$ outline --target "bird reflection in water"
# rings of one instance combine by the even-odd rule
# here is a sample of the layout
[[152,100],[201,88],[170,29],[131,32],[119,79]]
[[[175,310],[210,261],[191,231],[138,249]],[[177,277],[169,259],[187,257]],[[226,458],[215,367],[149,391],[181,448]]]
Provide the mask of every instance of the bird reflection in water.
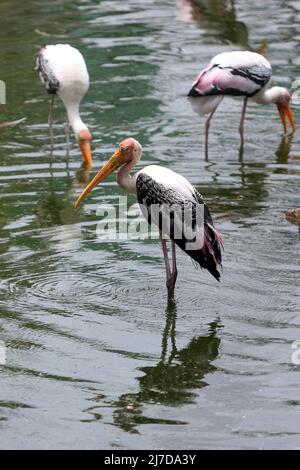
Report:
[[42,191],[38,194],[38,198],[35,211],[40,227],[64,226],[69,227],[70,231],[79,230],[79,229],[76,225],[80,217],[80,213],[74,209],[74,199],[79,189],[84,188],[88,182],[91,168],[90,166],[83,163],[80,169],[77,171],[74,179],[68,167],[68,161],[66,161],[66,178],[62,180],[57,178],[54,173],[52,159],[50,160],[49,169],[50,177],[45,181],[48,181],[48,185],[43,186]]
[[300,157],[295,155],[291,156],[290,153],[292,145],[294,142],[294,135],[292,134],[283,137],[280,142],[278,148],[275,153],[276,157],[276,165],[273,171],[274,174],[288,175],[291,171],[288,165],[290,160],[299,159]]
[[[284,166],[283,168],[279,167],[275,168],[274,173],[277,174],[288,174],[289,170],[285,165],[289,162],[290,156],[291,145],[292,145],[294,139],[294,135],[290,135],[282,138],[282,139],[276,152],[276,160],[277,164],[283,164]],[[299,238],[300,240],[300,207],[295,209],[291,209],[285,212],[285,217],[288,222],[298,227]],[[293,158],[298,160],[300,157],[295,155]]]
[[[177,0],[176,4],[177,10],[177,19],[184,21],[193,21],[197,23],[207,30],[211,31],[211,34],[222,42],[227,43],[235,44],[249,50],[254,50],[249,43],[249,36],[246,24],[238,20],[235,8],[235,4],[234,0]],[[259,49],[254,51],[262,53],[266,50],[267,46],[266,40],[263,40]]]
[[[162,339],[161,356],[159,362],[155,365],[138,368],[144,375],[137,378],[140,390],[136,393],[125,393],[109,405],[114,409],[113,418],[114,424],[126,432],[138,433],[137,426],[141,424],[165,424],[169,425],[188,424],[184,421],[145,416],[143,408],[148,405],[153,406],[157,405],[170,406],[175,406],[194,403],[198,390],[208,385],[204,378],[208,374],[214,372],[217,368],[211,363],[219,356],[220,340],[217,335],[221,326],[218,321],[210,322],[208,335],[194,337],[185,348],[178,349],[176,345],[176,304],[174,299],[169,299],[166,311],[166,321]],[[97,413],[101,405],[88,410],[91,414]]]
[[77,170],[76,175],[76,180],[79,185],[80,189],[84,189],[87,184],[88,184],[90,176],[91,166],[87,164],[83,163],[82,164],[79,170]]
[[60,191],[56,191],[55,188],[56,183],[55,179],[53,166],[54,150],[54,146],[51,142],[50,153],[49,170],[50,176],[48,189],[41,195],[39,197],[37,212],[40,217],[38,217],[42,226],[73,224],[79,220],[78,214],[74,209],[74,205],[73,201],[79,189],[83,189],[89,181],[92,165],[83,161],[80,167],[75,174],[75,179],[73,178],[69,167],[70,157],[70,150],[72,149],[72,145],[67,138],[66,145],[66,151],[65,166],[68,185],[68,188],[63,197]]
[[275,153],[276,156],[276,160],[277,164],[284,164],[288,163],[289,158],[290,154],[291,146],[293,142],[294,138],[294,134],[290,134],[290,135],[283,136]]
[[249,48],[248,39],[249,41],[247,26],[242,22],[237,20],[234,2],[233,0],[177,0],[177,18],[185,21],[192,20],[200,24],[206,29],[213,31],[214,36],[216,35],[223,42],[238,44],[246,48]]

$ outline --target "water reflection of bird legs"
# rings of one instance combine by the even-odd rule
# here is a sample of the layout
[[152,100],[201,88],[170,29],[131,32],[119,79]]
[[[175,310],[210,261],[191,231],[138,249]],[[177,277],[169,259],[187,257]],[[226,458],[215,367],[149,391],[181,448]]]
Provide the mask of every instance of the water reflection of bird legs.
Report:
[[[200,389],[209,385],[205,380],[206,375],[212,373],[217,369],[212,362],[218,357],[221,341],[218,335],[221,325],[219,319],[212,321],[207,332],[202,336],[194,336],[182,349],[177,349],[176,342],[176,328],[177,306],[174,298],[168,300],[165,312],[165,324],[162,336],[160,360],[149,365],[149,359],[143,367],[138,367],[139,374],[137,378],[138,386],[135,392],[131,390],[122,394],[114,400],[99,394],[89,399],[95,403],[84,410],[92,417],[87,421],[97,421],[102,418],[102,412],[107,409],[113,409],[113,424],[128,433],[139,433],[138,426],[147,424],[156,425],[189,425],[190,423],[181,420],[181,411],[176,412],[176,407],[181,407],[186,404],[195,403]],[[166,418],[165,413],[158,417],[158,411],[164,406],[171,406],[174,411],[172,418]],[[168,345],[169,341],[171,346],[168,352]]]
[[176,313],[177,315],[176,307],[176,303],[174,297],[169,297],[166,310],[166,322],[162,337],[162,341],[161,362],[165,362],[168,349],[168,342],[169,336],[171,341],[171,351],[168,362],[170,364],[172,360],[175,356],[177,352],[176,343]]
[[242,167],[244,164],[244,143],[241,142],[239,149],[239,162],[241,165]]
[[50,145],[51,145],[50,149],[50,153],[51,157],[53,155],[54,143],[54,139],[53,122],[54,106],[55,98],[55,94],[51,94],[50,100],[49,107],[48,124],[50,129]]
[[[138,390],[134,393],[130,392],[122,394],[117,400],[110,402],[110,406],[114,408],[113,416],[114,424],[126,432],[139,433],[137,426],[148,424],[184,425],[189,423],[181,421],[175,411],[173,419],[162,416],[158,417],[156,405],[160,406],[170,406],[174,407],[192,403],[196,400],[199,390],[209,384],[203,379],[205,375],[211,373],[216,369],[212,362],[218,357],[220,344],[218,333],[220,325],[218,320],[212,322],[206,335],[193,337],[186,346],[178,350],[176,346],[176,324],[177,308],[174,298],[168,300],[166,311],[166,321],[162,337],[162,345],[160,358],[158,362],[151,365],[147,365],[137,368],[144,374],[136,378],[139,384]],[[152,407],[155,417],[151,416]],[[168,347],[169,340],[171,345],[169,352]]]
[[65,124],[66,143],[66,147],[67,153],[66,152],[67,159],[69,159],[71,147],[70,136],[70,125],[68,119]]
[[276,159],[277,163],[282,164],[284,164],[288,162],[291,146],[291,145],[293,141],[294,134],[292,133],[293,134],[285,135],[283,136],[280,142],[276,152],[275,151]]

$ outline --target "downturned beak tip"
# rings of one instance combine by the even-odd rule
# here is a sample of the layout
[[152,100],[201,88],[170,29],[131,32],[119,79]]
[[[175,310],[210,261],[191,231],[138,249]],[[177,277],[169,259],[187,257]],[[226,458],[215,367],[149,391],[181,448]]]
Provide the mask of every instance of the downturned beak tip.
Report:
[[84,165],[88,166],[88,167],[92,168],[93,164],[90,140],[84,140],[80,142],[80,147],[82,155],[82,157]]
[[277,105],[279,114],[281,119],[285,134],[288,134],[288,123],[290,124],[293,134],[296,130],[296,128],[294,116],[291,108],[289,104],[284,107],[279,105]]
[[79,208],[81,203],[81,200],[80,195],[75,202],[74,204],[74,208],[77,209]]

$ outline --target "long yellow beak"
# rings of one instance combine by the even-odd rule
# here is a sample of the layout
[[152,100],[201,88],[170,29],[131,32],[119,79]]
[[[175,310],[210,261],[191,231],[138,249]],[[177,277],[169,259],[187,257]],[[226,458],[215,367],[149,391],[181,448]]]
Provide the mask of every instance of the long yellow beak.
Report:
[[90,140],[83,140],[79,142],[83,160],[85,164],[91,168],[93,164],[91,149],[91,145]]
[[75,207],[78,208],[85,197],[90,193],[93,188],[105,179],[114,171],[122,165],[127,162],[126,157],[121,151],[119,147],[109,160],[99,171],[86,187],[80,195],[75,203]]
[[279,105],[277,104],[278,111],[284,128],[284,132],[287,133],[288,131],[287,121],[289,121],[290,125],[292,129],[292,133],[296,131],[296,127],[294,118],[290,105],[288,104],[285,106]]

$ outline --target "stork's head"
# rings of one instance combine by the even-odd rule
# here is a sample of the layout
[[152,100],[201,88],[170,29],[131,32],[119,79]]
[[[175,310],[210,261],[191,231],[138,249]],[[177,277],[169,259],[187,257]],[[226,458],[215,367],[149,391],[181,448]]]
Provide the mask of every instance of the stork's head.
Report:
[[91,141],[92,137],[91,134],[88,129],[84,129],[77,132],[76,137],[77,135],[77,140],[81,151],[83,160],[87,166],[92,167],[93,162],[92,160],[91,145]]
[[287,125],[287,121],[289,121],[291,128],[294,133],[296,129],[294,117],[290,106],[291,96],[289,92],[286,88],[280,87],[273,87],[277,92],[277,97],[275,102],[284,128],[284,132],[287,133],[288,129]]
[[138,141],[133,138],[127,138],[120,142],[120,143],[112,156],[109,161],[113,160],[118,164],[117,168],[121,166],[126,163],[133,163],[133,167],[140,159],[142,154],[142,150],[143,150],[141,145]]
[[80,195],[75,204],[75,207],[79,207],[81,202],[91,191],[94,187],[104,180],[114,171],[121,167],[127,165],[131,168],[140,160],[142,153],[142,147],[139,142],[132,138],[127,138],[120,143],[115,151],[107,163],[102,167]]

